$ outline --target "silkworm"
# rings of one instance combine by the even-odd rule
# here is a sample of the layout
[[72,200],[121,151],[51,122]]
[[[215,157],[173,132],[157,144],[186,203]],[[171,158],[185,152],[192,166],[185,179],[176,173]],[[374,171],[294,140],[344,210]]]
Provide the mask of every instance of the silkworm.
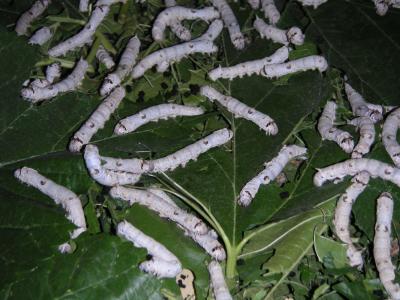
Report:
[[216,101],[230,112],[233,113],[235,117],[239,118],[243,118],[250,121],[254,123],[262,130],[264,130],[267,135],[276,135],[278,132],[278,127],[273,119],[269,116],[247,105],[232,97],[223,95],[219,92],[210,86],[203,86],[200,90],[200,94],[206,97],[211,101]]
[[218,240],[217,237],[216,233],[212,230],[205,234],[200,235],[195,233],[191,231],[185,230],[185,235],[191,238],[207,252],[210,256],[219,261],[225,260],[226,258],[226,253],[224,248]]
[[82,12],[87,12],[89,9],[89,0],[80,0],[79,5],[79,11]]
[[199,41],[203,40],[214,41],[220,34],[223,28],[223,22],[219,19],[215,19],[217,20],[212,21],[205,33],[204,33],[199,37],[193,40],[194,41]]
[[105,49],[102,45],[100,45],[96,53],[96,57],[99,61],[101,63],[108,69],[112,69],[115,65],[115,63],[112,57],[111,56]]
[[303,45],[305,37],[300,28],[296,27],[292,27],[287,30],[280,29],[272,25],[266,24],[262,19],[257,17],[253,24],[254,28],[258,31],[261,37],[272,40],[273,42],[282,44],[286,46],[290,44],[299,45]]
[[96,4],[94,5],[98,7],[99,6],[103,6],[105,5],[109,6],[116,3],[125,3],[128,1],[126,0],[97,0]]
[[229,290],[225,281],[221,266],[220,266],[218,262],[214,261],[211,261],[208,265],[208,269],[209,271],[211,284],[214,296],[216,300],[231,300],[233,299],[229,292]]
[[[187,41],[191,40],[191,32],[178,20],[172,20],[169,26],[171,30],[179,39],[183,41]],[[175,0],[165,0],[165,6],[168,7],[173,7],[177,5]]]
[[46,80],[50,83],[48,84],[52,84],[61,77],[61,65],[58,63],[54,63],[46,67]]
[[389,8],[389,4],[390,2],[386,0],[372,0],[374,4],[376,9],[376,13],[380,16],[385,16]]
[[73,136],[69,144],[69,150],[72,152],[79,152],[84,145],[88,144],[93,136],[98,130],[103,128],[105,124],[109,119],[111,115],[117,108],[125,96],[125,89],[121,87],[117,87],[117,88],[113,90],[111,94],[107,97],[102,102],[91,115],[88,119]]
[[16,25],[15,30],[19,36],[22,35],[26,35],[28,29],[33,21],[39,17],[47,8],[51,3],[51,0],[39,0],[35,2],[34,3],[30,9],[21,15],[21,16],[17,21]]
[[248,206],[256,195],[261,185],[264,184],[264,185],[268,184],[276,178],[282,171],[286,165],[289,161],[295,158],[304,159],[307,152],[306,148],[295,145],[290,145],[288,146],[284,146],[279,152],[277,156],[270,161],[265,163],[265,169],[258,174],[253,178],[243,187],[241,191],[238,199],[238,203],[243,206]]
[[29,40],[29,44],[34,45],[40,45],[40,46],[44,44],[48,41],[49,41],[53,34],[49,27],[42,27],[33,34]]
[[358,117],[348,122],[348,123],[357,127],[359,131],[360,136],[359,140],[357,144],[354,148],[351,157],[354,158],[360,158],[366,154],[370,152],[371,147],[375,139],[375,127],[373,122],[370,118],[366,117]]
[[247,0],[247,1],[252,8],[253,10],[254,8],[254,10],[259,8],[260,4],[260,0]]
[[275,4],[274,0],[261,0],[261,9],[264,13],[265,18],[266,18],[269,20],[270,24],[274,25],[278,22],[280,18],[280,14]]
[[400,108],[397,108],[388,115],[384,123],[382,131],[382,140],[385,148],[387,152],[390,156],[395,165],[398,167],[400,166],[400,146],[397,140],[397,132],[400,125]]
[[304,6],[313,6],[314,10],[315,9],[322,4],[328,1],[329,0],[296,0],[299,2]]

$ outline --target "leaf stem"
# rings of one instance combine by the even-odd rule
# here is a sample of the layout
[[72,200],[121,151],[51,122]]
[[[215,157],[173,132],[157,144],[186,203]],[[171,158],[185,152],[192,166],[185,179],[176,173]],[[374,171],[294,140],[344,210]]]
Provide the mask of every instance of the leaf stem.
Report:
[[96,31],[95,35],[97,39],[99,39],[101,43],[108,52],[110,52],[115,55],[117,54],[117,51],[109,40],[102,32],[98,31]]
[[55,16],[48,16],[47,19],[51,21],[62,23],[66,23],[82,25],[82,26],[86,24],[86,22],[85,20],[81,20],[75,19],[69,17]]
[[[72,61],[64,59],[54,57],[50,57],[40,61],[35,64],[35,67],[40,67],[49,65],[56,62],[62,64],[60,65],[64,68],[70,69],[74,68],[75,64],[75,61]],[[88,70],[89,73],[94,73],[94,69],[93,66],[89,65]]]

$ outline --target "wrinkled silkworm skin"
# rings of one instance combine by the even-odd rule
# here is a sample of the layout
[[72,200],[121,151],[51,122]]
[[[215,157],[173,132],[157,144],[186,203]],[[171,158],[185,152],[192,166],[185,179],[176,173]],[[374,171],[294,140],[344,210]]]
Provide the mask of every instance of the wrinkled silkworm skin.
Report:
[[366,154],[370,152],[371,147],[374,142],[375,138],[375,127],[373,122],[370,118],[366,117],[358,117],[348,122],[348,123],[357,127],[359,131],[360,135],[359,140],[357,144],[354,148],[351,157],[354,158],[361,158]]
[[382,140],[385,148],[387,152],[390,156],[395,165],[398,167],[400,166],[400,146],[397,140],[397,132],[400,126],[400,108],[397,108],[388,115],[384,123],[382,131]]
[[[181,22],[177,20],[171,21],[171,24],[169,25],[171,30],[180,40],[184,41],[188,41],[192,39],[190,30],[189,30],[181,24]],[[165,0],[165,6],[168,7],[173,7],[177,5],[175,0]]]
[[174,6],[166,9],[161,12],[157,17],[154,22],[152,29],[152,36],[154,40],[159,42],[165,39],[164,33],[167,27],[171,27],[171,25],[184,20],[191,20],[200,19],[207,22],[219,18],[219,12],[212,7],[208,7],[200,9],[193,9],[180,6]]
[[146,71],[157,65],[157,72],[164,72],[173,62],[177,62],[189,55],[196,53],[200,53],[209,54],[217,52],[218,48],[212,43],[214,42],[204,39],[199,40],[186,42],[156,51],[145,57],[134,67],[131,76],[135,79],[143,76]]
[[247,0],[247,1],[251,7],[251,8],[255,10],[259,8],[260,4],[260,0]]
[[268,78],[274,78],[284,76],[284,75],[296,73],[301,71],[316,70],[322,73],[327,70],[328,66],[326,59],[323,56],[314,55],[306,57],[290,61],[286,63],[268,65],[264,66],[263,70],[260,74]]
[[346,153],[352,153],[354,146],[354,142],[353,138],[350,133],[339,129],[334,126],[335,121],[336,117],[336,107],[337,109],[336,103],[332,101],[328,101],[325,106],[323,111],[318,121],[317,127],[320,134],[322,138],[322,140],[326,140],[333,141],[339,145]]
[[79,152],[83,146],[89,143],[91,139],[96,133],[100,129],[102,129],[111,116],[113,112],[117,109],[119,105],[125,96],[125,89],[121,87],[118,87],[106,98],[102,102],[91,115],[88,119],[73,136],[69,144],[69,150],[72,152]]
[[384,180],[390,181],[400,187],[400,169],[394,167],[386,163],[372,159],[361,158],[357,159],[350,159],[343,162],[337,163],[327,167],[319,169],[317,169],[317,172],[314,176],[314,184],[317,186],[321,186],[327,181],[334,181],[334,183],[338,183],[342,181],[346,176],[353,176],[361,172],[365,171],[369,173],[372,178],[376,178],[378,177]]
[[272,40],[273,42],[282,44],[286,46],[290,44],[299,45],[303,45],[305,37],[300,28],[296,27],[292,27],[287,30],[280,29],[272,25],[268,25],[261,19],[257,17],[253,24],[254,28],[258,31],[261,37]]
[[[70,235],[71,239],[75,239],[83,232],[87,230],[85,218],[81,202],[78,196],[70,190],[62,186],[43,176],[35,170],[27,167],[22,167],[24,168],[18,169],[14,172],[14,176],[23,183],[36,188],[44,194],[53,199],[55,203],[62,206],[65,211],[67,219],[72,223],[78,227]],[[59,247],[60,252],[65,253],[71,253],[71,248],[67,242]]]
[[203,86],[200,90],[200,94],[204,96],[213,102],[214,100],[216,101],[230,112],[237,118],[243,118],[250,121],[254,123],[262,130],[268,135],[276,135],[278,132],[278,127],[273,119],[269,116],[247,105],[232,97],[223,95],[219,92],[210,86]]
[[105,5],[109,6],[116,3],[126,3],[127,0],[97,0],[96,4],[95,5],[96,7]]
[[400,8],[400,0],[390,0],[389,3],[389,5],[393,6],[395,8]]
[[129,202],[130,205],[137,203],[144,206],[157,213],[160,217],[169,219],[174,222],[180,225],[184,228],[196,234],[207,234],[208,229],[204,222],[195,216],[176,206],[172,205],[156,195],[150,192],[145,190],[131,189],[120,186],[116,186],[111,189],[109,193],[111,197],[120,199]]
[[374,254],[374,258],[379,275],[379,277],[384,287],[392,300],[400,300],[400,284],[394,283],[395,277],[395,267],[391,260],[391,227],[393,211],[393,199],[390,193],[384,192],[379,197],[377,200],[377,208],[376,219],[373,254]]
[[173,278],[182,271],[182,266],[178,258],[163,245],[136,228],[126,220],[118,224],[117,229],[117,234],[127,240],[133,243],[135,247],[141,248],[145,248],[152,257],[151,260],[144,262],[138,267],[143,271],[151,274],[160,278]]
[[51,3],[51,0],[37,0],[32,6],[29,10],[22,14],[20,18],[17,21],[16,25],[15,30],[19,36],[28,34],[27,33],[27,31],[33,21],[41,15],[47,8]]
[[383,109],[381,105],[376,105],[367,103],[361,95],[351,87],[351,85],[345,82],[345,91],[353,113],[356,116],[364,117],[368,117],[375,123],[383,119]]
[[135,158],[127,159],[100,156],[104,168],[109,170],[129,172],[137,174],[150,173],[154,170],[154,166],[152,160],[147,160]]
[[214,296],[216,300],[231,300],[233,299],[229,292],[229,290],[225,281],[221,266],[220,266],[218,262],[214,261],[211,261],[208,266],[208,268],[210,276],[210,280]]
[[56,57],[62,56],[73,49],[82,47],[86,44],[91,44],[94,35],[97,28],[101,23],[108,13],[110,9],[109,6],[97,6],[93,11],[88,22],[85,26],[80,32],[73,36],[50,49],[47,53],[51,56]]
[[217,20],[212,21],[208,28],[206,32],[204,33],[199,37],[193,40],[193,41],[197,41],[206,40],[213,42],[220,34],[223,28],[223,22],[219,19],[215,19]]
[[265,18],[266,18],[269,20],[270,24],[274,25],[278,22],[280,18],[280,14],[274,2],[274,0],[261,0],[261,9],[264,13]]
[[258,174],[247,183],[242,189],[239,196],[238,203],[242,206],[248,206],[256,195],[261,185],[267,185],[277,177],[282,171],[285,167],[287,163],[291,160],[295,158],[300,159],[305,159],[305,155],[307,154],[307,149],[296,145],[290,145],[288,146],[284,146],[279,152],[277,156],[270,161],[265,163],[265,169]]
[[79,11],[82,12],[88,12],[89,8],[89,0],[80,0],[79,5]]
[[314,10],[315,9],[322,4],[328,1],[329,0],[296,0],[299,2],[304,6],[313,6]]
[[390,1],[384,0],[372,0],[374,4],[376,9],[376,13],[380,16],[385,16],[389,8]]
[[156,122],[160,120],[165,120],[169,118],[174,118],[180,116],[196,116],[204,114],[204,109],[200,107],[196,107],[174,104],[160,104],[145,109],[129,117],[124,118],[118,122],[114,129],[114,134],[119,135],[126,134],[134,131],[141,126],[150,122]]
[[237,50],[243,49],[245,45],[245,39],[241,31],[240,32],[240,27],[238,22],[231,8],[228,3],[224,0],[211,0],[213,6],[217,8],[220,13],[222,19],[229,33],[231,41]]
[[60,93],[77,90],[76,89],[80,86],[88,68],[88,64],[86,60],[80,59],[72,72],[68,77],[63,80],[52,85],[48,85],[44,87],[39,87],[35,85],[30,86],[21,90],[21,96],[28,101],[32,103],[36,103],[44,100],[52,98],[56,96]]
[[139,181],[141,175],[128,172],[119,171],[115,171],[106,169],[102,166],[101,159],[97,147],[89,144],[90,145],[86,145],[84,152],[84,157],[86,166],[92,178],[99,183],[106,186],[113,186],[120,185],[133,184]]
[[101,63],[108,69],[112,69],[115,65],[115,63],[112,57],[111,56],[105,49],[102,45],[100,45],[97,52],[96,53],[96,57],[99,61]]
[[351,181],[352,183],[340,197],[337,203],[334,215],[333,224],[334,225],[336,234],[341,241],[346,244],[347,248],[346,254],[349,261],[350,266],[355,267],[361,270],[363,263],[362,254],[354,245],[351,239],[349,230],[352,207],[356,200],[359,195],[364,191],[368,184],[370,178],[369,173],[364,171],[355,175]]
[[52,84],[61,77],[61,65],[58,63],[54,63],[46,67],[46,80],[50,83],[48,84]]
[[226,253],[224,248],[220,242],[217,239],[218,236],[216,236],[214,231],[210,230],[207,234],[200,235],[190,231],[185,230],[185,235],[191,238],[192,239],[210,255],[210,256],[219,261],[222,261],[226,259]]
[[29,43],[31,45],[40,45],[40,46],[44,44],[48,41],[49,41],[53,34],[49,27],[42,27],[33,34],[29,40],[28,44]]
[[254,74],[260,75],[265,65],[280,63],[282,63],[288,59],[289,55],[289,48],[285,46],[281,47],[282,48],[277,49],[275,53],[270,56],[261,59],[250,61],[245,62],[229,67],[224,67],[224,68],[220,66],[212,70],[208,74],[209,78],[214,81],[221,78],[232,80],[237,77],[241,78],[244,76],[250,76]]

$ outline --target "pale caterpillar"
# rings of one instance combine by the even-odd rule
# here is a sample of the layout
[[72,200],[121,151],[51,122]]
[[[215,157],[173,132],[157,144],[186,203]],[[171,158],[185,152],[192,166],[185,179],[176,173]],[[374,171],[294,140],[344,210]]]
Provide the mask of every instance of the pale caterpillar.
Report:
[[384,123],[382,131],[382,140],[385,148],[387,152],[390,156],[395,165],[398,167],[400,166],[400,146],[397,140],[397,132],[400,125],[400,108],[397,108],[392,112],[388,115]]
[[300,71],[315,70],[315,69],[320,72],[324,72],[328,68],[328,64],[326,60],[323,56],[314,55],[306,57],[290,61],[286,63],[268,65],[264,66],[263,70],[260,74],[268,78],[280,77],[288,74],[292,74]]
[[88,119],[73,136],[69,144],[69,150],[72,152],[79,152],[84,145],[88,144],[93,136],[98,130],[103,128],[105,124],[110,117],[112,113],[116,110],[122,100],[125,96],[125,89],[121,87],[117,87],[108,97],[103,100],[103,101],[91,115]]
[[354,148],[351,157],[354,158],[360,158],[366,154],[370,152],[370,149],[375,139],[375,127],[373,122],[370,118],[366,117],[359,117],[347,122],[350,124],[356,126],[359,130],[360,137],[358,143]]
[[48,85],[44,87],[39,87],[36,85],[32,85],[28,87],[21,90],[21,96],[30,102],[34,103],[55,97],[60,93],[76,90],[81,84],[86,72],[88,67],[88,63],[84,59],[80,59],[71,73],[67,78],[52,85]]
[[240,27],[238,22],[231,8],[228,3],[224,0],[211,0],[212,3],[217,9],[220,13],[222,19],[229,33],[231,41],[235,47],[240,50],[244,48],[245,44],[245,39],[241,31],[240,32]]
[[304,6],[313,6],[314,10],[315,9],[322,4],[328,1],[329,0],[296,0],[299,2]]
[[174,6],[166,9],[161,12],[157,17],[154,22],[152,29],[152,36],[155,41],[161,41],[165,38],[164,34],[166,27],[170,27],[173,23],[174,24],[178,21],[200,19],[204,21],[210,21],[219,17],[219,12],[212,7],[207,7],[200,9],[193,9],[180,6]]
[[327,102],[319,119],[317,127],[320,134],[323,140],[327,140],[336,142],[346,153],[352,153],[354,146],[354,142],[352,136],[347,132],[337,128],[334,125],[336,117],[336,109],[337,107],[335,102],[331,101],[327,101]]
[[171,63],[179,61],[183,58],[191,54],[197,53],[201,53],[208,54],[214,53],[219,49],[212,43],[214,42],[204,39],[199,40],[186,42],[156,51],[145,57],[134,67],[131,74],[134,79],[138,78],[144,75],[145,72],[150,69],[157,64],[157,72],[165,72]]
[[376,9],[376,13],[380,16],[384,16],[387,12],[389,8],[389,2],[386,0],[372,0],[374,3]]
[[[62,206],[66,214],[66,218],[79,228],[70,233],[70,238],[73,239],[77,238],[80,234],[86,231],[86,222],[81,202],[77,195],[67,188],[57,184],[51,180],[43,176],[33,169],[26,167],[22,167],[24,168],[18,169],[14,172],[14,176],[23,183],[36,188],[46,195],[53,199],[55,203]],[[68,243],[60,245],[59,249],[62,253],[71,251],[71,248]]]
[[377,200],[377,206],[375,230],[373,254],[380,280],[389,295],[389,299],[400,300],[400,288],[399,284],[393,282],[395,279],[395,267],[391,260],[391,227],[393,211],[393,199],[391,193],[383,192]]
[[29,40],[29,42],[28,43],[32,45],[40,45],[40,46],[44,44],[51,38],[53,34],[49,27],[42,27],[33,34]]
[[133,184],[139,181],[141,175],[128,172],[119,171],[106,169],[102,164],[97,147],[89,144],[90,145],[86,145],[84,152],[84,157],[86,166],[92,178],[96,181],[103,185],[107,186],[124,185],[129,184]]
[[346,254],[349,261],[350,266],[356,266],[360,269],[362,268],[363,262],[361,251],[357,250],[352,241],[350,235],[349,227],[352,207],[355,202],[357,198],[365,189],[369,181],[370,177],[368,172],[363,171],[363,172],[357,174],[351,179],[352,184],[346,189],[345,193],[341,195],[337,203],[334,216],[333,223],[335,230],[336,234],[340,240],[346,244],[347,248]]
[[289,56],[289,47],[283,46],[270,56],[261,59],[240,63],[236,65],[224,68],[220,66],[212,70],[208,74],[209,78],[214,81],[220,78],[224,78],[232,80],[236,77],[240,77],[241,78],[246,75],[250,76],[254,74],[260,75],[261,71],[262,71],[264,66],[270,64],[281,63],[287,60]]
[[400,8],[400,0],[390,0],[389,3],[389,4],[395,8]]
[[125,134],[134,131],[139,127],[150,122],[156,122],[161,119],[161,120],[165,120],[169,118],[174,118],[178,116],[195,116],[199,115],[204,114],[204,109],[200,107],[196,107],[174,104],[160,104],[145,109],[131,116],[127,117],[123,119],[118,122],[114,129],[114,133],[118,135]]
[[89,9],[89,0],[80,0],[79,5],[79,11],[82,12],[87,12]]
[[85,26],[80,32],[57,45],[50,49],[47,53],[51,56],[56,57],[64,55],[68,52],[76,48],[82,47],[86,44],[91,44],[93,36],[97,28],[109,12],[110,8],[109,6],[97,6],[93,11],[88,22]]
[[50,84],[54,83],[54,81],[59,79],[61,75],[61,65],[58,63],[54,63],[46,67],[46,79],[49,83]]
[[155,212],[163,218],[169,219],[180,225],[184,228],[196,234],[206,234],[208,230],[207,226],[202,220],[180,208],[175,205],[172,205],[160,197],[150,191],[128,188],[120,186],[116,186],[111,189],[109,193],[111,197],[123,200],[128,201],[130,205],[137,203],[146,207]]
[[139,39],[134,35],[129,41],[124,51],[121,56],[119,63],[116,70],[106,76],[100,89],[100,94],[105,95],[109,93],[117,86],[121,83],[121,82],[131,71],[136,62],[137,55],[138,55],[141,43]]
[[265,18],[266,18],[269,20],[270,24],[274,25],[278,22],[280,18],[280,14],[274,2],[274,0],[261,0],[261,9],[264,13]]
[[[171,30],[180,40],[187,41],[191,40],[191,32],[186,27],[182,25],[180,21],[176,20],[174,20],[169,25]],[[175,0],[165,0],[165,6],[168,7],[173,7],[177,5]]]
[[232,97],[223,95],[219,92],[210,86],[203,86],[200,90],[200,94],[204,96],[213,102],[214,100],[216,101],[230,112],[237,118],[243,118],[250,121],[254,123],[262,130],[268,135],[276,135],[278,132],[278,128],[274,120],[269,116],[247,105]]
[[343,162],[337,163],[324,168],[318,169],[316,174],[314,176],[314,184],[317,186],[321,186],[327,181],[334,181],[335,184],[341,181],[347,176],[353,176],[361,172],[365,171],[369,173],[372,178],[378,177],[384,180],[390,181],[400,187],[400,169],[394,167],[388,164],[374,159],[359,158],[357,159],[350,159]]
[[220,34],[223,28],[223,22],[219,19],[217,19],[212,22],[211,23],[208,28],[207,31],[197,38],[192,41],[195,41],[206,40],[210,41],[214,41]]
[[242,189],[239,196],[238,203],[243,206],[248,206],[256,195],[259,189],[260,185],[264,184],[264,185],[268,184],[276,178],[282,171],[286,165],[289,161],[295,158],[304,159],[307,152],[306,148],[295,145],[291,145],[287,146],[285,145],[279,152],[277,156],[270,161],[265,163],[265,169],[258,174],[247,183]]
[[212,261],[208,264],[208,268],[210,276],[210,280],[215,300],[231,300],[233,299],[229,292],[229,290],[225,281],[221,266],[220,266],[218,262],[214,261]]
[[272,40],[273,42],[282,44],[286,46],[290,44],[299,45],[303,45],[305,37],[300,28],[296,27],[292,27],[287,30],[279,29],[273,25],[269,25],[265,23],[262,19],[257,17],[253,24],[254,28],[258,31],[261,37]]
[[117,226],[117,234],[122,237],[133,243],[135,247],[141,248],[145,248],[152,257],[149,261],[142,262],[139,267],[143,271],[151,274],[160,278],[173,278],[182,271],[182,266],[178,258],[163,245],[158,242],[133,226],[133,225],[126,221],[122,221]]
[[102,45],[100,45],[96,53],[96,57],[99,61],[101,63],[108,69],[112,69],[115,65],[115,63],[112,57],[111,56]]
[[51,3],[51,0],[37,0],[32,6],[29,10],[22,14],[20,18],[17,21],[16,25],[15,30],[19,36],[22,35],[26,35],[28,29],[33,21],[41,15],[47,8]]
[[116,3],[125,3],[128,1],[126,0],[97,0],[96,4],[94,5],[97,6],[101,6],[105,5],[109,6]]
[[253,9],[258,9],[260,5],[260,0],[247,0],[247,1],[252,8]]

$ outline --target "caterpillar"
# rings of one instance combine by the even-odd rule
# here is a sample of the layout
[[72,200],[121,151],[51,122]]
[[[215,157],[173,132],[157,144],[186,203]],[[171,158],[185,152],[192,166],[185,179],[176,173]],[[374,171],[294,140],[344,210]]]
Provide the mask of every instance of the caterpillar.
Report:
[[295,158],[304,159],[307,152],[306,148],[295,145],[291,145],[287,146],[285,145],[279,152],[277,156],[270,161],[265,163],[265,169],[258,174],[247,183],[242,189],[239,195],[238,204],[244,206],[248,206],[256,195],[259,189],[260,185],[264,184],[268,184],[276,178],[282,171],[286,165],[289,161]]
[[88,119],[73,136],[69,144],[69,150],[72,152],[79,152],[84,145],[88,144],[93,136],[98,130],[103,128],[106,122],[107,122],[111,115],[117,108],[122,100],[125,96],[125,89],[121,87],[117,87],[110,95],[103,100],[103,101],[91,115]]
[[217,20],[212,21],[205,33],[204,33],[199,37],[193,40],[194,41],[199,41],[203,40],[214,41],[220,34],[223,28],[223,22],[219,19],[215,19]]
[[376,9],[376,13],[380,16],[385,16],[389,8],[389,4],[390,2],[386,0],[372,0],[374,4]]
[[148,236],[128,222],[126,221],[121,221],[117,226],[117,234],[120,236],[133,243],[135,247],[141,248],[145,248],[152,257],[149,261],[142,262],[139,267],[143,271],[151,274],[160,278],[173,278],[182,271],[182,266],[178,258],[163,245],[152,238]]
[[166,27],[170,27],[171,25],[184,20],[192,20],[199,19],[203,20],[207,22],[219,17],[219,12],[212,7],[207,7],[200,9],[195,9],[187,8],[180,6],[174,6],[166,9],[161,12],[157,17],[154,22],[152,29],[152,36],[155,41],[163,41],[165,37],[164,34]]
[[112,69],[115,65],[115,63],[112,57],[111,56],[105,49],[102,45],[100,45],[96,53],[96,57],[99,61],[101,63],[108,69]]
[[139,52],[140,46],[141,44],[139,39],[134,35],[129,41],[124,51],[121,56],[119,63],[116,70],[106,76],[100,89],[100,93],[102,96],[106,95],[112,91],[115,87],[119,85],[122,81],[131,71],[136,62],[137,56]]
[[28,34],[27,33],[28,29],[33,21],[43,14],[43,13],[51,3],[51,0],[39,0],[35,2],[34,3],[30,9],[21,15],[21,16],[17,21],[16,25],[15,30],[19,36]]
[[280,18],[280,14],[274,2],[274,0],[261,0],[261,9],[264,13],[265,18],[266,18],[269,20],[270,24],[274,25],[278,22]]
[[32,85],[28,87],[21,90],[21,96],[28,101],[35,103],[48,99],[52,98],[56,96],[60,93],[76,90],[80,85],[86,73],[88,66],[88,62],[81,58],[76,65],[72,72],[67,78],[52,85],[47,85],[43,87],[42,86]]
[[[191,40],[191,32],[184,26],[183,26],[179,20],[172,20],[169,26],[171,30],[179,39],[183,41],[187,41]],[[165,6],[168,7],[173,7],[177,5],[175,0],[165,0]]]
[[96,7],[105,5],[109,6],[116,3],[125,3],[128,1],[126,0],[97,0],[96,4],[95,5]]
[[336,103],[332,101],[328,101],[325,106],[321,115],[318,121],[317,127],[320,134],[323,140],[327,140],[336,142],[346,153],[352,153],[354,146],[354,142],[352,136],[347,132],[334,127],[336,116]]
[[382,140],[385,148],[387,152],[390,156],[395,165],[398,167],[400,166],[400,146],[397,140],[397,132],[400,125],[400,108],[397,108],[388,115],[384,123],[382,131]]
[[352,184],[346,189],[345,193],[341,195],[337,203],[334,215],[333,224],[335,228],[336,234],[340,240],[346,244],[347,248],[346,254],[349,261],[350,266],[357,266],[360,270],[363,265],[363,261],[361,251],[358,251],[351,240],[349,228],[352,207],[355,202],[357,198],[365,189],[368,184],[370,177],[368,172],[363,171],[355,175],[351,180]]
[[377,200],[377,206],[375,230],[373,254],[374,258],[381,282],[389,295],[389,299],[400,300],[400,288],[399,284],[393,282],[395,279],[395,267],[391,260],[391,226],[393,211],[393,199],[391,193],[383,192]]
[[296,0],[299,2],[304,6],[313,6],[314,10],[315,9],[322,4],[328,1],[329,0]]
[[51,38],[53,34],[49,27],[47,27],[45,26],[36,31],[31,37],[28,43],[32,45],[40,45],[40,46],[44,44]]
[[206,97],[211,101],[216,101],[230,112],[234,114],[235,117],[239,118],[243,118],[248,120],[254,123],[262,130],[264,130],[267,135],[276,135],[278,132],[278,128],[275,122],[272,118],[265,114],[247,105],[232,97],[226,96],[220,93],[216,90],[210,86],[203,86],[200,90],[200,94]]
[[370,152],[371,147],[375,139],[375,128],[374,124],[370,118],[366,117],[359,117],[349,121],[349,124],[356,126],[359,130],[360,136],[359,140],[357,144],[354,148],[351,157],[354,158],[360,158],[366,154]]
[[160,104],[145,109],[131,116],[127,117],[123,119],[118,122],[114,129],[114,133],[118,135],[125,134],[134,131],[139,127],[150,122],[156,122],[161,119],[174,118],[178,116],[195,116],[199,115],[204,114],[204,109],[201,108],[175,104]]
[[253,9],[258,9],[260,5],[260,0],[247,0],[247,1],[252,8]]
[[61,77],[61,65],[58,63],[54,63],[46,67],[46,79],[49,84],[55,83],[53,82]]
[[269,25],[264,22],[261,18],[257,17],[253,24],[254,28],[258,31],[261,37],[272,40],[273,42],[282,44],[286,46],[290,44],[299,45],[303,45],[305,37],[300,28],[296,27],[292,27],[287,30],[279,29],[273,25]]
[[284,63],[268,65],[264,66],[261,75],[262,75],[268,78],[280,77],[288,74],[292,74],[297,72],[311,70],[317,70],[322,73],[328,68],[328,64],[326,60],[323,56],[313,55],[310,56],[294,60]]
[[[45,177],[35,170],[27,167],[19,168],[14,172],[14,176],[23,183],[36,188],[44,194],[52,198],[57,205],[61,205],[65,211],[67,219],[77,227],[70,235],[71,239],[75,239],[76,238],[87,229],[85,218],[81,202],[77,195],[65,187],[60,185]],[[59,249],[61,253],[67,252],[71,252],[70,244],[67,243],[60,245]]]
[[80,0],[79,3],[79,11],[82,12],[87,12],[89,9],[89,0]]
[[289,56],[289,47],[283,46],[275,51],[272,55],[261,59],[240,63],[236,65],[224,68],[220,66],[212,70],[208,73],[209,78],[214,81],[220,78],[225,78],[231,80],[237,77],[250,76],[254,74],[260,75],[263,68],[266,65],[278,63],[281,63],[287,60]]
[[214,261],[211,261],[208,265],[208,272],[209,270],[211,284],[215,300],[231,300],[233,299],[229,292],[229,290],[224,279],[224,275],[223,274],[222,269],[218,262]]

